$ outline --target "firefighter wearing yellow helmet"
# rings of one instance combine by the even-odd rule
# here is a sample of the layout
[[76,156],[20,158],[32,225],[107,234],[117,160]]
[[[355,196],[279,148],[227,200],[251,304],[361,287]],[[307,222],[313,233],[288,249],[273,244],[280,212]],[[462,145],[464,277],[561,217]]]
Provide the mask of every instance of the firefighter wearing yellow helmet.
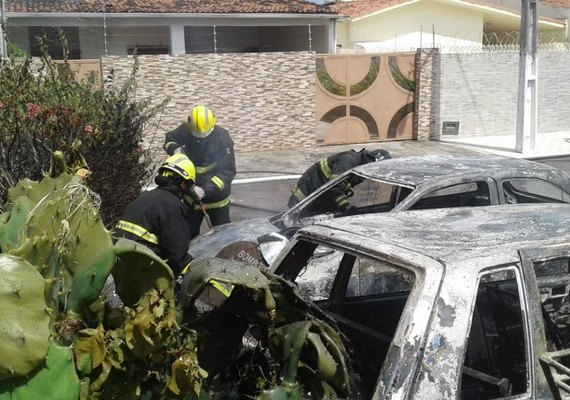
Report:
[[155,180],[157,187],[152,190],[143,192],[140,196],[128,205],[115,228],[115,235],[136,241],[148,247],[168,263],[175,276],[179,275],[192,259],[188,253],[189,242],[193,237],[187,223],[188,213],[188,207],[181,199],[193,189],[196,176],[195,166],[185,154],[177,154],[167,158],[158,170]]
[[189,222],[193,236],[199,235],[203,216],[203,209],[207,212],[213,225],[219,225],[230,222],[229,207],[231,199],[231,183],[236,173],[234,150],[234,145],[228,131],[216,124],[216,120],[213,113],[209,108],[200,105],[193,108],[189,114],[186,122],[166,134],[164,149],[170,155],[179,153],[186,154],[196,167],[196,176],[195,197],[185,196],[186,201],[190,204]]

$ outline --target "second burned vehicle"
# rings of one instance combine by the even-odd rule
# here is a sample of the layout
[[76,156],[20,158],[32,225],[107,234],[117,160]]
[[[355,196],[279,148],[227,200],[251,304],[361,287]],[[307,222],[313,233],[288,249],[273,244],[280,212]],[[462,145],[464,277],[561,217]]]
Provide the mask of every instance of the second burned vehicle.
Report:
[[352,186],[349,200],[352,205],[350,215],[383,213],[423,209],[487,206],[501,204],[570,202],[570,177],[556,168],[526,160],[490,155],[433,155],[425,156],[396,158],[360,166],[349,171],[317,190],[295,206],[271,217],[237,222],[217,227],[194,239],[190,244],[189,252],[194,258],[208,256],[245,260],[254,265],[267,265],[260,248],[272,243],[274,233],[289,237],[303,226],[311,225],[317,221],[347,216],[347,212],[323,208],[322,198],[347,182],[359,182],[356,186]]
[[302,295],[312,300],[338,324],[339,331],[346,335],[352,370],[357,376],[353,398],[366,399],[565,399],[570,395],[570,323],[570,204],[525,204],[521,205],[432,210],[349,218],[318,223],[300,230],[272,265],[271,270],[296,284]]

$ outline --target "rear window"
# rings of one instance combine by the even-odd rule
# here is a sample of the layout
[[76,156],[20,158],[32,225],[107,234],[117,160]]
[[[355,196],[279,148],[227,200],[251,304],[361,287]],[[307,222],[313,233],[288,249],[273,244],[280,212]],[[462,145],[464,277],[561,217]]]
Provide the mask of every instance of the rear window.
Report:
[[502,182],[503,194],[505,203],[512,204],[531,203],[554,202],[561,203],[559,202],[570,203],[570,195],[559,187],[545,180],[530,178],[518,178]]

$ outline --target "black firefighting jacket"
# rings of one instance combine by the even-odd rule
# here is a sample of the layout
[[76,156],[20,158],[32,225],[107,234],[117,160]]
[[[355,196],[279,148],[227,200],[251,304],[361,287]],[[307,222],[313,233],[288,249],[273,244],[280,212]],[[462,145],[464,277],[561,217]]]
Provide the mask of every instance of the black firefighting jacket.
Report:
[[139,197],[129,204],[116,226],[116,235],[122,237],[136,241],[145,245],[155,252],[158,256],[165,260],[174,273],[175,277],[185,268],[192,259],[188,252],[189,243],[192,238],[186,217],[187,207],[181,199],[182,193],[178,187],[170,186],[158,186],[156,189],[144,192]]
[[[183,147],[185,153],[194,164],[196,168],[196,185],[205,190],[205,196],[202,200],[207,209],[221,208],[230,204],[231,183],[236,174],[236,170],[233,143],[228,131],[216,125],[210,135],[202,139],[194,137],[185,122],[175,129],[167,133],[164,148],[169,155],[173,155],[177,148]],[[196,209],[200,209],[198,205],[194,205]]]
[[[354,150],[349,150],[332,155],[322,159],[309,167],[293,187],[291,196],[288,203],[289,208],[293,206],[320,187],[334,178],[352,168],[370,162],[366,157],[364,149],[358,152]],[[330,201],[339,208],[349,208],[348,196],[350,195],[350,190],[351,183],[348,182],[344,185],[338,185],[328,191],[328,196]]]

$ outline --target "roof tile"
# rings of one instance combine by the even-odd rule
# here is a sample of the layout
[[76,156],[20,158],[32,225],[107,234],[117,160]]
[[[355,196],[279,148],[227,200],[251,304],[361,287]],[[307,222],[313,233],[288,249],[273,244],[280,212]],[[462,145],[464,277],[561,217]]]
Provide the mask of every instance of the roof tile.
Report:
[[[351,19],[356,19],[393,6],[410,2],[412,0],[346,0],[348,1],[337,0],[334,4],[330,4],[329,7],[336,12]],[[570,0],[540,0],[541,4],[566,8],[570,8]],[[505,7],[495,4],[490,1],[469,0],[468,3],[484,4],[485,5],[500,9],[506,9]],[[515,10],[509,10],[517,13],[519,12]]]
[[111,13],[235,13],[275,13],[298,14],[334,14],[333,10],[327,7],[301,0],[269,0],[263,1],[253,0],[10,0],[5,2],[6,12],[37,13],[64,12],[77,13],[93,13],[102,12],[104,1],[106,12]]

